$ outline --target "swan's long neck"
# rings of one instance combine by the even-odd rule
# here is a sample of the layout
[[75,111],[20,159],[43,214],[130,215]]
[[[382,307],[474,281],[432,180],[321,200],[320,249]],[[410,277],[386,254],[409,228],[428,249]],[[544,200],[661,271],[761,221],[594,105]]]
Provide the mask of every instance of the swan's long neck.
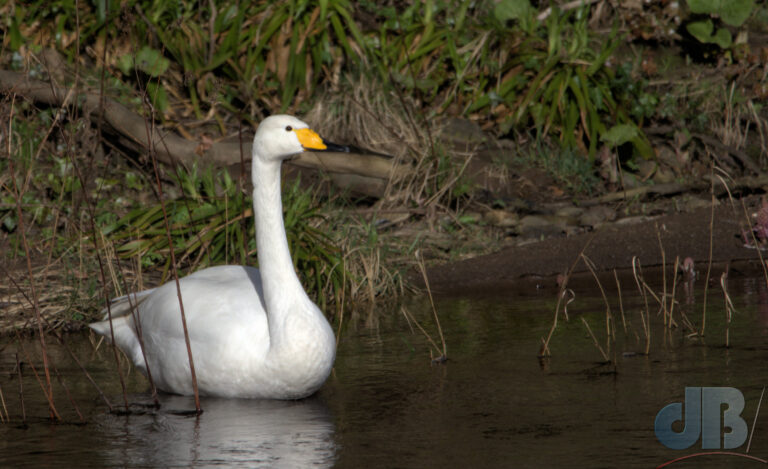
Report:
[[254,155],[252,166],[252,175],[254,187],[253,202],[257,247],[264,301],[267,313],[272,345],[280,339],[284,330],[284,320],[287,314],[296,309],[298,302],[303,302],[307,298],[294,269],[285,232],[282,209],[280,175],[281,161],[263,161]]

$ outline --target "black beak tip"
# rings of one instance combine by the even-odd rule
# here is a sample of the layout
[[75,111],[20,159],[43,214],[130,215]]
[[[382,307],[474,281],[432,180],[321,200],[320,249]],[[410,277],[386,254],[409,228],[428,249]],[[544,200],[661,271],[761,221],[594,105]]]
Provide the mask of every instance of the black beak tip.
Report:
[[333,152],[337,152],[348,153],[350,152],[350,148],[348,146],[344,145],[339,145],[334,143],[328,142],[324,142],[325,146],[326,144],[326,149],[322,151]]

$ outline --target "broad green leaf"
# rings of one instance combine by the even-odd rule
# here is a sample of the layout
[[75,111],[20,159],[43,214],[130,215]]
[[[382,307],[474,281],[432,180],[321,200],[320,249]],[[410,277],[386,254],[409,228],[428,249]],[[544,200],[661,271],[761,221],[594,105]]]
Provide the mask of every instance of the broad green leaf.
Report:
[[151,82],[147,84],[147,90],[150,96],[151,101],[154,107],[158,110],[162,112],[166,110],[168,106],[168,99],[164,87],[155,82]]
[[723,49],[729,48],[732,44],[732,37],[730,31],[724,28],[719,28],[716,32],[714,36],[710,40],[710,42],[714,43]]
[[693,22],[686,25],[686,28],[690,34],[702,43],[711,43],[716,44],[722,48],[725,49],[729,48],[732,42],[731,34],[727,29],[719,28],[713,36],[714,24],[710,18],[706,20]]
[[693,13],[702,14],[711,14],[716,12],[720,9],[722,4],[722,0],[688,0],[689,7]]
[[601,140],[614,147],[618,146],[633,140],[638,136],[638,129],[635,125],[627,124],[619,124],[612,127],[601,136]]
[[716,15],[720,17],[722,21],[731,26],[739,26],[743,24],[752,12],[755,5],[753,0],[688,0],[688,5],[693,13]]
[[502,0],[497,3],[494,9],[494,15],[499,21],[503,22],[512,19],[520,19],[529,15],[532,10],[529,0]]
[[752,12],[754,8],[754,0],[724,0],[720,13],[721,20],[731,26],[740,26],[745,22]]
[[167,69],[170,63],[158,50],[145,46],[136,54],[136,67],[143,71],[151,76],[156,77],[162,75]]

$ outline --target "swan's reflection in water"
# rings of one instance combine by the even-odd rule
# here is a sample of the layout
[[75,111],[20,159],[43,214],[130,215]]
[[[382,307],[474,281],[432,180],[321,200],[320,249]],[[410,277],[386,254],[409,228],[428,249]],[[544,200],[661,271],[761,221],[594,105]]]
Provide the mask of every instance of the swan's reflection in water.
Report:
[[106,440],[111,442],[103,459],[109,461],[120,461],[128,467],[283,467],[288,468],[329,467],[334,463],[336,448],[333,438],[334,429],[330,412],[318,398],[313,397],[299,401],[281,401],[205,398],[201,402],[204,413],[200,416],[181,415],[175,411],[194,409],[192,398],[176,396],[162,396],[162,409],[147,415],[117,416],[110,415],[101,423],[105,431],[112,435]]

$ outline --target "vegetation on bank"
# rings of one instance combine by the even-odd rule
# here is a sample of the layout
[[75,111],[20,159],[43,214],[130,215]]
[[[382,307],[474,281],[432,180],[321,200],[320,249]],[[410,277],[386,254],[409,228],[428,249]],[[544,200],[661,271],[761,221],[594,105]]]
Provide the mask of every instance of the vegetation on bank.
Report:
[[[0,5],[3,38],[0,68],[97,92],[120,102],[145,117],[148,126],[161,126],[202,144],[237,135],[275,111],[307,116],[316,127],[335,138],[396,157],[412,170],[392,180],[381,198],[363,197],[336,188],[325,179],[303,177],[286,181],[284,196],[289,241],[305,285],[320,303],[335,304],[339,315],[344,301],[390,297],[403,288],[402,267],[413,264],[417,248],[433,259],[460,256],[459,241],[471,252],[491,250],[503,235],[469,214],[483,207],[508,204],[506,200],[483,200],[467,170],[466,149],[491,144],[463,139],[457,146],[440,134],[439,125],[447,116],[468,119],[493,137],[529,142],[504,153],[491,170],[502,172],[521,165],[539,167],[551,174],[566,194],[595,194],[637,184],[703,177],[714,162],[726,171],[747,172],[768,165],[765,77],[768,49],[751,39],[768,34],[768,10],[764,1],[740,0],[728,3],[703,0],[635,2],[587,1],[581,6],[524,0],[483,1],[351,2],[344,0],[269,2],[60,1]],[[23,285],[33,280],[61,285],[48,299],[65,305],[67,321],[91,318],[105,298],[170,276],[170,237],[181,274],[209,264],[253,262],[254,248],[247,181],[230,168],[159,167],[157,179],[152,155],[133,153],[101,123],[74,103],[60,108],[45,107],[5,89],[0,107],[4,157],[0,162],[0,237],[7,277],[20,279],[18,286],[7,281],[2,293],[14,297],[12,311],[29,309]],[[415,237],[390,231],[406,222],[414,226]],[[30,252],[36,261],[29,273],[22,260]],[[166,228],[159,195],[171,215]],[[714,137],[722,146],[713,148],[704,136]]]

